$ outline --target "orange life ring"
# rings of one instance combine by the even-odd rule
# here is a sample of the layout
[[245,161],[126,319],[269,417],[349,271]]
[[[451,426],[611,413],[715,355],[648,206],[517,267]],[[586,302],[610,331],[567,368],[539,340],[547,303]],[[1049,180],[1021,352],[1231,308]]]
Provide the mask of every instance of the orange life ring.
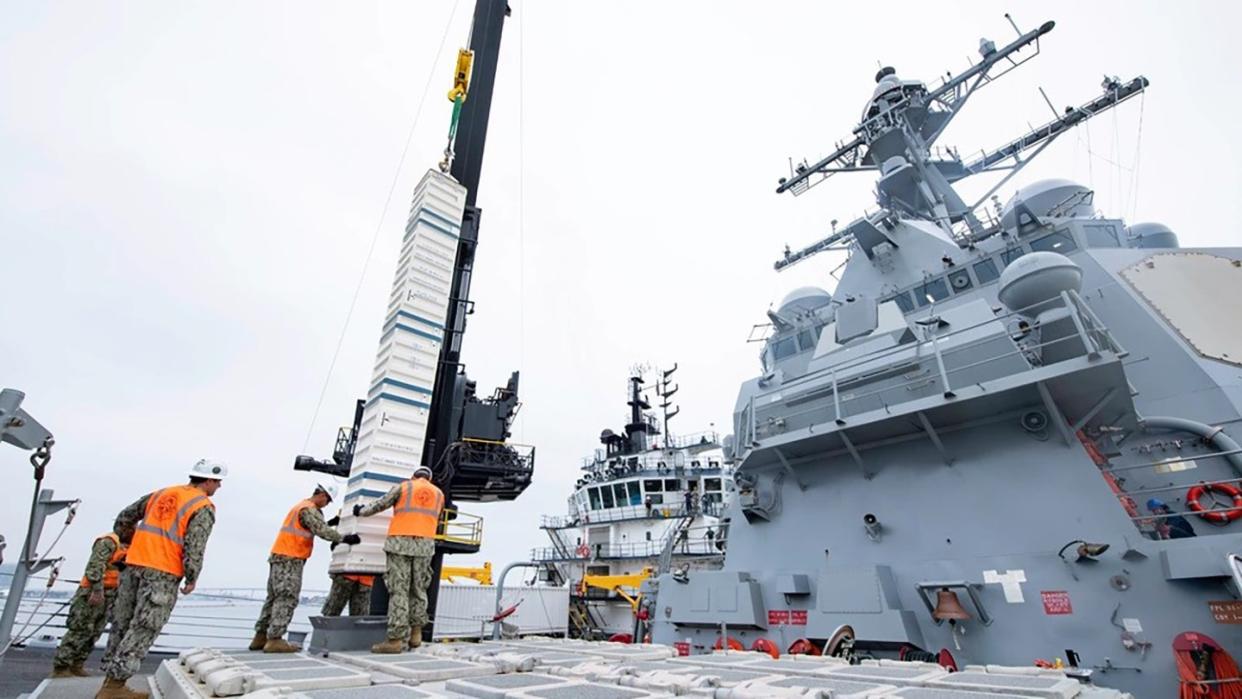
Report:
[[[1187,507],[1206,520],[1217,523],[1226,524],[1242,517],[1242,490],[1231,484],[1225,483],[1198,484],[1189,489],[1186,494]],[[1215,491],[1231,497],[1233,501],[1233,507],[1227,511],[1220,511],[1205,508],[1199,501],[1209,491]]]
[[[729,650],[741,651],[744,650],[743,644],[737,639],[731,636],[727,638],[727,646]],[[713,649],[719,650],[723,649],[725,645],[724,639],[717,638]]]
[[808,639],[801,638],[794,641],[787,650],[787,654],[798,655],[821,656],[821,649]]
[[765,638],[758,638],[752,645],[751,651],[767,653],[774,659],[779,659],[780,653],[775,643]]
[[585,558],[589,557],[590,553],[590,547],[586,544],[580,544],[577,548],[577,553],[579,558]]

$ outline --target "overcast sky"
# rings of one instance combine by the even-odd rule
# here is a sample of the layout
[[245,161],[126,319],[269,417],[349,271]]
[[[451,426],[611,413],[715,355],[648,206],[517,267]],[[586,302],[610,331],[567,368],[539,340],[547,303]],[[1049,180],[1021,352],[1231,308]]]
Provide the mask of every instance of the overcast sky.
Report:
[[[412,186],[439,159],[451,107],[445,98],[456,48],[466,41],[471,2],[3,3],[0,13],[0,385],[27,391],[26,408],[53,430],[58,442],[45,485],[84,504],[58,549],[76,578],[90,543],[121,507],[155,488],[177,483],[195,460],[208,454],[231,463],[231,476],[217,496],[218,523],[209,546],[202,586],[262,586],[268,547],[286,510],[313,487],[314,477],[290,470],[305,438],[374,230],[381,233],[309,446],[322,458],[366,389]],[[523,407],[514,438],[538,447],[535,483],[516,503],[471,508],[486,517],[483,559],[501,567],[545,542],[537,517],[563,511],[582,456],[595,449],[600,429],[623,425],[626,372],[636,362],[680,363],[681,432],[727,426],[737,386],[758,370],[758,346],[744,342],[750,328],[788,289],[813,282],[831,289],[838,259],[825,254],[778,275],[770,267],[785,245],[807,245],[872,204],[869,175],[841,176],[798,199],[772,194],[791,157],[815,160],[851,134],[879,64],[894,65],[902,77],[928,80],[965,68],[983,35],[1003,44],[1014,37],[1000,3],[825,3],[514,2],[505,33],[479,201],[484,213],[465,359],[486,392],[520,368]],[[1038,86],[1061,108],[1097,96],[1103,74],[1152,79],[1150,93],[1064,137],[1001,193],[1041,177],[1070,176],[1097,189],[1096,206],[1108,215],[1169,223],[1185,246],[1235,244],[1242,208],[1238,175],[1237,3],[1009,3],[1022,29],[1057,20],[1040,56],[977,95],[940,142],[967,151],[996,146],[1051,117]],[[25,453],[0,446],[1,528],[13,559],[24,532],[31,482]],[[426,97],[386,218],[379,219],[406,137]],[[307,572],[306,588],[326,588],[327,547],[319,547]]]

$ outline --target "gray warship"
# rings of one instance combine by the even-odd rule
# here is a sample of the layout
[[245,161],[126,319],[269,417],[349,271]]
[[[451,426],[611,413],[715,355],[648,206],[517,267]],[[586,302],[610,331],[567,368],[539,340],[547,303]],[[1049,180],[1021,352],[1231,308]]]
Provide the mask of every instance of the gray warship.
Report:
[[[839,172],[874,172],[877,209],[800,251],[786,250],[777,270],[828,249],[849,251],[836,289],[800,288],[771,310],[759,375],[741,384],[729,448],[739,493],[726,512],[729,532],[723,570],[667,571],[645,584],[644,606],[653,639],[694,654],[727,647],[869,659],[923,660],[948,665],[1062,666],[1078,680],[1146,696],[1174,696],[1181,680],[1199,679],[1202,696],[1234,696],[1237,669],[1228,653],[1242,648],[1239,560],[1242,544],[1242,391],[1238,391],[1242,359],[1242,248],[1181,248],[1173,231],[1155,222],[1131,224],[1095,212],[1091,189],[1066,180],[1043,180],[1021,187],[1002,205],[997,195],[1034,156],[1075,126],[1145,91],[1148,80],[1105,78],[1102,94],[1007,143],[969,158],[935,144],[974,92],[1036,56],[1052,21],[1001,46],[984,39],[971,67],[932,86],[882,67],[853,134],[821,161],[794,166],[776,190],[801,195]],[[1006,175],[975,201],[967,201],[954,186],[972,176],[1003,171]]]

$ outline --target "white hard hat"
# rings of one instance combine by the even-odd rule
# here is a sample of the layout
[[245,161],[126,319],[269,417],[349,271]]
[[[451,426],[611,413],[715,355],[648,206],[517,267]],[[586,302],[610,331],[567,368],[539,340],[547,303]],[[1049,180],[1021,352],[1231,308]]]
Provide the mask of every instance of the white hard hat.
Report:
[[198,477],[202,478],[222,480],[228,476],[228,466],[224,462],[214,459],[206,458],[201,459],[192,466],[187,474],[191,477]]
[[316,484],[316,490],[321,491],[328,495],[330,501],[333,501],[337,498],[338,490],[337,486],[333,484],[326,484],[321,482]]
[[432,472],[430,468],[424,465],[420,465],[414,469],[412,477],[417,477],[421,475],[429,479],[432,477]]

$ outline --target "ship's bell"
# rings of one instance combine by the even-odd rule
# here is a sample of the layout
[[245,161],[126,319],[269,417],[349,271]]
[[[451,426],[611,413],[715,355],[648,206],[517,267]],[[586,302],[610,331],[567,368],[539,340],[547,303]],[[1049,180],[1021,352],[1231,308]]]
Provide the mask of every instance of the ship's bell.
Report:
[[962,606],[956,593],[947,588],[941,588],[937,594],[937,603],[932,615],[937,621],[946,620],[954,621],[971,619],[972,615]]

